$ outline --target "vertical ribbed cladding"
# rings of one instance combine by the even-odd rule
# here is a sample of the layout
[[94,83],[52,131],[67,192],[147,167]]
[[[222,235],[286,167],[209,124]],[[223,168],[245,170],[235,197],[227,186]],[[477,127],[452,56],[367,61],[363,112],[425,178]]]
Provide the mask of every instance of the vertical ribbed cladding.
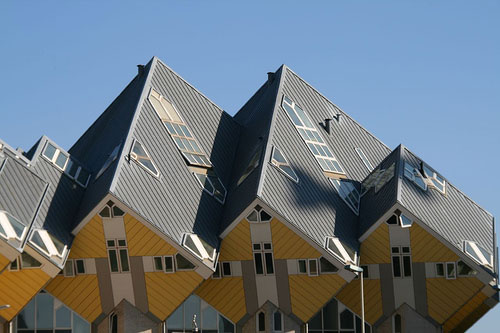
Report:
[[[401,204],[418,217],[423,222],[442,236],[452,244],[462,251],[464,240],[471,240],[477,242],[486,249],[493,251],[494,245],[492,235],[494,231],[493,226],[494,221],[492,216],[446,180],[446,196],[433,189],[422,190],[404,176],[401,182]],[[403,160],[411,164],[415,167],[419,167],[419,165],[422,160],[405,148],[402,152]]]
[[0,175],[0,210],[5,210],[15,217],[26,226],[30,226],[32,222],[44,193],[47,186],[47,183],[14,158],[6,156],[4,164],[0,163],[1,168]]
[[[148,152],[160,172],[160,177],[156,178],[136,163],[132,162],[123,162],[113,193],[155,226],[169,236],[179,242],[184,232],[194,232],[214,246],[218,246],[218,228],[223,206],[212,197],[203,191],[195,178],[191,173],[178,149],[147,98],[150,86],[148,86],[139,114],[131,135],[135,139],[139,140]],[[224,112],[162,63],[158,61],[151,79],[151,86],[172,102],[176,107],[202,148],[206,152],[223,184],[227,187],[232,162],[236,146],[232,145],[237,139],[238,125]],[[131,144],[124,148],[128,153]]]
[[67,245],[71,244],[73,238],[71,232],[76,214],[84,193],[85,189],[78,185],[52,164],[40,156],[32,168],[38,175],[49,183],[48,187],[34,223],[34,227],[39,228],[44,228]]
[[395,166],[394,177],[376,193],[374,188],[371,188],[361,199],[361,205],[359,223],[359,237],[363,234],[375,223],[392,207],[396,204],[397,198],[397,191],[399,180],[399,174],[398,172],[401,159],[401,146],[399,146],[377,166],[375,167],[374,171],[381,169],[388,169],[394,162]]

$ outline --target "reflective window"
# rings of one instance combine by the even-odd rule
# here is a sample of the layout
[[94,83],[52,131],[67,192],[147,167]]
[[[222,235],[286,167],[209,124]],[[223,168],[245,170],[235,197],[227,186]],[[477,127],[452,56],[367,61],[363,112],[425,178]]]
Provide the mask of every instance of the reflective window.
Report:
[[469,277],[474,276],[478,273],[474,270],[468,265],[461,260],[457,262],[457,273],[459,277]]
[[444,263],[436,263],[435,269],[436,271],[436,277],[443,277],[445,276],[444,269]]
[[315,126],[310,120],[305,111],[287,97],[283,95],[282,105],[281,105],[301,136],[305,143],[313,154],[324,171],[342,174],[345,173],[340,165],[340,164],[319,134]]
[[171,333],[178,332],[191,333],[196,327],[199,332],[208,333],[235,333],[235,325],[230,321],[218,312],[211,306],[196,295],[191,295],[186,300],[165,322],[165,332]]
[[252,158],[249,162],[246,169],[244,171],[237,183],[237,187],[238,186],[259,166],[262,152],[262,146],[259,146],[254,154]]
[[28,228],[17,219],[9,213],[0,209],[0,235],[7,239],[16,239],[19,241],[23,240],[24,235]]
[[300,181],[299,180],[297,175],[288,162],[286,158],[283,154],[278,148],[274,146],[273,149],[271,156],[271,164],[291,179],[296,182]]
[[120,144],[116,146],[106,160],[97,174],[95,178],[96,179],[100,177],[108,168],[117,158],[119,151],[121,147],[121,142]]
[[372,165],[364,153],[361,148],[355,148],[355,150],[362,161],[370,173],[374,169]]
[[374,171],[362,182],[361,191],[361,196],[362,196],[366,193],[372,188],[374,187],[380,176],[384,173],[385,169],[378,169]]
[[375,184],[375,193],[376,193],[381,189],[394,177],[395,171],[395,163],[393,163],[390,167],[385,170],[384,171],[377,180]]
[[349,247],[345,244],[342,243],[338,238],[334,237],[328,237],[326,243],[326,248],[337,257],[342,261],[355,263],[356,261],[356,253]]
[[203,190],[215,198],[219,202],[223,204],[224,203],[227,192],[225,188],[219,178],[215,174],[212,170],[208,170],[206,173],[200,170],[197,170],[192,173],[198,181]]
[[419,187],[423,190],[427,190],[427,184],[419,170],[411,165],[409,163],[405,162],[404,170],[404,174],[406,178],[410,179],[412,181]]
[[359,214],[360,195],[358,191],[350,181],[337,179],[329,178],[331,182],[337,191],[340,196],[343,200],[356,215]]
[[148,171],[155,176],[158,177],[159,173],[150,156],[141,143],[137,140],[135,140],[130,153],[130,158],[146,169]]
[[422,163],[422,168],[424,176],[426,177],[428,181],[427,183],[428,185],[433,187],[443,194],[445,194],[446,188],[446,183],[443,177],[442,177],[427,165],[424,163]]
[[491,268],[493,268],[493,257],[491,253],[475,242],[471,241],[464,241],[464,252],[467,254],[480,264],[485,265]]
[[48,293],[42,291],[32,299],[18,315],[15,319],[17,326],[17,332],[29,333],[34,331],[43,333],[54,332],[66,333],[72,331],[76,333],[90,333],[90,324],[78,315]]
[[[314,333],[325,333],[342,332],[361,333],[361,319],[343,304],[334,298],[327,303],[308,323],[309,332]],[[365,322],[365,333],[371,333],[371,326]]]
[[42,154],[42,155],[58,168],[63,171],[64,171],[66,175],[75,180],[80,186],[86,187],[89,179],[90,178],[90,174],[87,170],[83,169],[82,165],[73,158],[56,147],[51,142],[47,142],[46,146]]
[[40,250],[49,257],[51,258],[55,256],[59,258],[59,261],[63,259],[67,252],[67,246],[55,237],[47,232],[46,230],[37,229],[33,231],[30,241],[30,243]]
[[321,273],[334,273],[338,271],[338,268],[325,258],[321,256],[320,261],[320,267]]
[[247,216],[247,220],[250,222],[258,223],[265,222],[269,222],[272,220],[272,216],[268,213],[259,205],[258,205],[256,206],[255,206],[251,213]]
[[273,258],[272,243],[253,243],[253,253],[254,257],[255,271],[257,275],[274,275],[274,263]]
[[203,260],[207,260],[213,263],[215,259],[216,255],[216,251],[214,247],[209,244],[196,234],[185,234],[183,238],[183,245],[199,258]]

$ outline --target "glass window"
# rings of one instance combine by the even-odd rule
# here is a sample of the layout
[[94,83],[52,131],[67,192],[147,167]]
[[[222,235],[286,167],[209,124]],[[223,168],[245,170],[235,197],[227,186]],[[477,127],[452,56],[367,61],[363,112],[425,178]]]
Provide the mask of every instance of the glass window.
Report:
[[255,266],[256,274],[261,275],[265,274],[270,275],[274,274],[274,267],[272,247],[272,243],[253,243],[254,258],[254,262]]
[[216,279],[221,278],[221,276],[220,263],[217,263],[216,266],[215,270],[212,276],[212,278]]
[[354,329],[354,316],[352,312],[346,309],[344,311],[340,313],[340,328],[343,329]]
[[326,248],[332,252],[336,256],[341,260],[345,262],[355,262],[356,260],[356,253],[346,245],[341,242],[338,238],[334,237],[328,237],[327,240]]
[[239,179],[237,183],[238,187],[259,165],[262,151],[262,147],[260,146],[259,146],[254,154],[247,167]]
[[336,267],[329,261],[327,259],[323,257],[321,257],[320,260],[320,265],[321,273],[334,273],[338,271],[338,268]]
[[211,331],[216,332],[217,332],[217,311],[213,308],[209,306],[207,308],[203,309],[202,314],[202,320],[201,325],[203,332]]
[[424,163],[422,163],[422,168],[424,176],[430,181],[426,182],[431,186],[436,189],[440,192],[444,194],[445,194],[446,186],[445,180],[438,174],[427,165]]
[[199,323],[200,313],[200,308],[201,304],[200,302],[200,298],[194,295],[190,295],[184,303],[184,327],[192,327],[193,323],[193,319],[196,314],[197,322],[198,323]]
[[358,191],[350,181],[337,179],[329,178],[331,182],[337,191],[339,195],[343,200],[355,214],[359,213],[360,196]]
[[174,272],[174,268],[173,257],[171,256],[166,256],[164,257],[165,265],[165,272],[170,273]]
[[247,217],[248,222],[269,222],[272,220],[272,216],[267,212],[259,205],[257,205]]
[[230,276],[232,275],[231,270],[231,263],[229,262],[224,262],[222,263],[223,271],[223,276]]
[[63,305],[61,305],[56,311],[56,327],[59,328],[71,328],[71,312],[68,308]]
[[365,166],[368,170],[370,173],[374,169],[372,165],[364,153],[361,148],[355,148],[355,150]]
[[397,333],[402,333],[402,322],[401,315],[397,314],[394,317],[394,332]]
[[35,304],[36,300],[34,298],[32,301],[27,304],[25,308],[21,311],[17,317],[17,324],[18,328],[25,329],[35,329]]
[[67,156],[61,152],[60,151],[54,163],[59,167],[62,169],[64,169],[68,160],[68,156]]
[[37,260],[27,253],[25,252],[24,251],[21,255],[21,262],[22,268],[38,268],[42,266],[42,264]]
[[457,262],[457,268],[458,276],[463,277],[467,277],[474,276],[478,273],[461,260]]
[[393,271],[394,277],[401,277],[401,270],[400,257],[398,256],[394,256],[392,257]]
[[455,262],[450,262],[446,263],[446,278],[449,279],[455,279],[456,277],[456,269]]
[[55,146],[48,142],[45,150],[43,154],[46,157],[50,160],[52,161],[56,153],[57,149]]
[[178,252],[176,255],[176,266],[178,270],[193,270],[195,267],[195,265],[190,262],[190,261],[180,254]]
[[307,261],[304,259],[299,259],[298,262],[298,270],[299,274],[306,274],[307,272]]
[[279,332],[283,331],[282,316],[281,312],[277,311],[275,311],[273,317],[273,329],[275,332]]
[[377,193],[381,189],[394,177],[395,171],[395,163],[393,163],[390,167],[385,170],[384,171],[377,180],[375,184],[375,193]]
[[277,147],[273,147],[273,149],[271,159],[271,164],[273,165],[291,179],[296,182],[299,180],[297,175],[294,170],[293,170],[285,157],[282,153]]
[[137,162],[147,170],[157,177],[159,174],[158,170],[154,164],[150,156],[142,145],[138,140],[135,140],[130,154],[130,158],[135,161]]
[[266,326],[265,321],[266,323],[265,317],[265,313],[263,312],[259,312],[257,317],[258,321],[258,331],[261,332],[265,332],[266,330]]
[[262,257],[262,253],[254,253],[254,260],[255,264],[256,272],[257,275],[261,275],[264,274],[263,264]]
[[442,263],[436,263],[436,277],[443,277],[445,276],[444,271],[444,264]]
[[318,276],[318,272],[317,261],[316,259],[310,259],[308,260],[309,266],[309,275],[312,276]]
[[411,226],[413,222],[412,220],[403,214],[401,214],[400,217],[400,223],[402,227],[411,227]]
[[79,274],[85,274],[85,269],[84,260],[82,259],[77,259],[75,260],[76,268],[76,273]]
[[161,257],[155,257],[153,258],[154,266],[154,270],[157,271],[163,271],[163,258]]
[[488,266],[493,269],[493,257],[490,252],[487,251],[481,246],[475,242],[469,241],[465,241],[464,244],[464,252],[466,253],[479,263],[479,264]]

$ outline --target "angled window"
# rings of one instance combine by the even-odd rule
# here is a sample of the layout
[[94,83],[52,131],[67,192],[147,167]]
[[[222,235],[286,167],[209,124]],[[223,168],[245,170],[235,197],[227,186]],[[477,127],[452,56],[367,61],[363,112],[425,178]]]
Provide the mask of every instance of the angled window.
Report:
[[400,226],[404,228],[411,227],[413,222],[410,218],[403,214],[400,214],[399,219]]
[[42,155],[59,169],[63,171],[68,176],[76,181],[80,186],[86,187],[88,183],[90,177],[90,173],[81,166],[75,159],[70,157],[67,153],[65,153],[48,141],[42,154]]
[[[121,143],[115,147],[97,174],[95,178],[96,179],[98,179],[109,167],[113,162],[117,159],[119,151],[121,147]],[[73,164],[70,169],[73,168]]]
[[21,255],[21,267],[22,269],[35,268],[40,268],[42,265],[39,261],[27,253],[25,252],[24,251]]
[[19,257],[16,258],[10,263],[9,268],[10,271],[19,271],[20,267],[19,262]]
[[21,241],[27,231],[27,227],[9,213],[0,209],[0,235],[6,239],[16,239],[19,241]]
[[326,244],[326,249],[333,253],[337,258],[346,263],[349,262],[355,263],[356,261],[356,253],[351,249],[347,246],[342,243],[337,237],[327,237]]
[[114,202],[110,200],[107,203],[99,213],[100,216],[104,218],[120,217],[126,214],[125,213],[124,211],[114,204]]
[[195,255],[199,258],[205,262],[208,261],[213,265],[216,256],[216,252],[215,248],[210,245],[205,241],[201,238],[195,234],[185,234],[183,238],[183,245]]
[[298,182],[299,180],[297,175],[290,165],[286,158],[283,154],[278,148],[274,146],[272,151],[271,158],[271,164],[274,166],[288,177],[293,180],[293,181]]
[[324,171],[340,174],[346,174],[340,164],[322,138],[316,128],[310,120],[305,111],[287,97],[283,95],[282,106],[285,111],[296,128],[302,138]]
[[471,277],[477,275],[477,272],[471,268],[471,267],[461,260],[460,259],[457,263],[457,275],[460,277]]
[[134,140],[134,142],[130,154],[130,158],[135,161],[149,172],[158,178],[159,174],[158,169],[157,169],[150,156],[143,146],[138,140]]
[[256,205],[254,209],[252,211],[247,217],[248,222],[257,223],[269,222],[272,220],[272,216],[263,209],[260,205]]
[[423,190],[427,190],[427,183],[424,179],[424,178],[418,169],[409,164],[409,163],[405,162],[404,170],[404,174],[406,178],[410,179],[412,181],[419,187]]
[[361,196],[362,196],[366,193],[372,188],[373,188],[382,174],[384,173],[385,169],[378,169],[374,171],[362,182],[362,187]]
[[47,255],[49,258],[57,257],[61,259],[66,255],[67,251],[67,246],[55,237],[48,233],[46,230],[37,229],[33,231],[31,236],[30,243]]
[[176,261],[176,269],[180,271],[184,271],[191,270],[195,269],[196,266],[193,264],[186,258],[179,253],[177,253],[175,257]]
[[192,172],[194,176],[198,181],[202,189],[209,194],[215,198],[216,200],[222,204],[224,203],[227,192],[224,186],[220,180],[215,174],[213,170],[209,170],[205,173],[204,171],[200,170],[196,170]]
[[260,145],[257,149],[257,150],[248,164],[247,168],[244,171],[237,183],[237,187],[238,186],[259,166],[262,152],[262,148]]
[[125,239],[108,239],[106,242],[111,273],[127,272],[131,271],[130,270],[127,243]]
[[191,165],[196,165],[209,168],[212,166],[206,155],[203,151],[192,133],[188,128],[186,124],[180,116],[177,110],[173,104],[162,96],[156,91],[152,89],[149,96],[149,100],[180,151],[190,166]]
[[361,148],[355,148],[355,150],[365,166],[368,170],[370,172],[372,172],[374,168],[364,153]]
[[360,198],[358,190],[354,186],[350,181],[337,179],[329,178],[331,182],[337,191],[340,196],[353,212],[357,215],[359,214],[359,210]]
[[325,258],[323,257],[321,257],[319,261],[320,261],[320,270],[322,274],[325,273],[334,273],[338,272],[338,268]]
[[375,184],[375,193],[376,193],[382,188],[394,177],[395,171],[395,163],[393,163],[390,167],[385,170],[384,171],[377,180]]
[[427,165],[426,164],[422,162],[421,167],[422,167],[423,175],[427,178],[427,182],[428,186],[430,186],[436,189],[443,194],[445,194],[446,190],[446,182],[443,177],[442,177]]
[[493,268],[493,257],[491,253],[487,251],[481,246],[475,242],[471,241],[464,241],[464,252],[474,259],[477,262],[482,265],[489,266],[487,267]]

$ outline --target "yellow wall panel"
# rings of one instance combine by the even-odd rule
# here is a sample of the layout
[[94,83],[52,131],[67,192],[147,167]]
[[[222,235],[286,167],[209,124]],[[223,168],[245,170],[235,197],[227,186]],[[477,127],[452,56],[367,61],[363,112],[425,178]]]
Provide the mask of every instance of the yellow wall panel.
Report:
[[456,327],[465,319],[484,302],[487,298],[487,296],[481,292],[479,292],[473,297],[459,310],[450,318],[445,322],[444,327],[444,332],[449,332]]
[[[370,280],[364,279],[364,286],[365,314],[365,320],[372,325],[382,316],[382,300],[380,280]],[[353,280],[338,293],[336,297],[337,299],[361,317],[361,302],[360,283],[360,279]]]
[[220,251],[219,261],[251,260],[253,260],[252,247],[249,222],[244,218],[222,241]]
[[10,261],[6,257],[1,254],[0,255],[0,272],[10,264]]
[[20,310],[22,310],[25,306],[38,292],[47,282],[51,278],[47,274],[40,269],[23,269],[19,271],[9,271],[7,270],[0,274],[0,304],[9,304],[10,308],[1,310],[0,315],[9,322]]
[[412,253],[412,262],[438,262],[455,261],[460,260],[458,256],[440,241],[416,223],[414,223],[410,229],[410,238]]
[[71,248],[69,258],[100,258],[107,257],[102,220],[101,216],[96,215],[79,231],[75,238]]
[[290,292],[292,311],[295,315],[305,322],[306,322],[325,305],[325,303],[333,297],[347,282],[337,274],[325,274],[315,277],[311,277],[307,275],[290,275],[289,278]]
[[246,307],[244,290],[243,285],[243,277],[227,277],[220,279],[208,279],[197,289],[196,294],[199,296],[221,313],[235,323],[239,321],[246,313]]
[[390,252],[389,229],[388,225],[385,223],[383,223],[373,232],[361,243],[360,254],[360,260],[361,264],[372,264],[391,263]]
[[466,277],[453,280],[448,280],[444,278],[428,278],[426,283],[427,287],[428,313],[433,319],[442,324],[449,318],[474,296],[483,286],[482,282],[475,278],[464,278]]
[[172,255],[178,252],[176,249],[145,225],[128,214],[124,215],[124,221],[128,244],[128,247],[130,256],[144,256],[167,255]]
[[44,288],[51,294],[88,321],[93,322],[102,312],[98,280],[96,275],[78,275],[74,277],[57,276]]
[[149,311],[162,320],[164,320],[192,293],[203,280],[199,274],[193,271],[185,271],[183,272],[177,272],[173,274],[168,274],[161,272],[153,272],[145,273],[145,277],[148,300],[149,307]]
[[322,255],[317,250],[301,237],[282,223],[276,219],[271,220],[271,227],[274,255],[275,259],[307,258],[316,258]]

